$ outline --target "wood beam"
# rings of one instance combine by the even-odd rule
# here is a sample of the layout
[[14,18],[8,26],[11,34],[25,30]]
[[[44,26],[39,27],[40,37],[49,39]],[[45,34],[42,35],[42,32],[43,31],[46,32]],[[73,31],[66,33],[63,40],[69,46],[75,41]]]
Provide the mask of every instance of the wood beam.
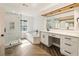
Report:
[[57,9],[53,11],[47,12],[49,13],[42,14],[42,16],[52,16],[63,13],[68,12],[74,10],[74,8],[79,7],[79,3],[75,3],[71,4],[67,6]]

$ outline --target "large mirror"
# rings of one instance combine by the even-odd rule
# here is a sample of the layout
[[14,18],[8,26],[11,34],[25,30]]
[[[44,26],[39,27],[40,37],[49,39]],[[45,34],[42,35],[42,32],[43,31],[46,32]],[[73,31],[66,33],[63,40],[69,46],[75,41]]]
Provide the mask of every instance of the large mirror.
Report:
[[60,29],[73,30],[74,28],[74,16],[72,15],[73,16],[68,16],[57,18],[51,18],[47,19],[47,30],[56,29]]

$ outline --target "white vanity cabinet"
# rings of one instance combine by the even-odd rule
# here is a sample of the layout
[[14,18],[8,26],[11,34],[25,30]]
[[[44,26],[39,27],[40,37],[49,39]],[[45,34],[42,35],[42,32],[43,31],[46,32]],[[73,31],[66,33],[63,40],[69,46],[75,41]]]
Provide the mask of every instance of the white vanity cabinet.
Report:
[[51,44],[51,40],[49,38],[49,34],[45,32],[41,32],[41,43],[45,44],[48,48],[49,47],[53,44]]
[[61,42],[60,46],[60,50],[62,54],[70,56],[77,56],[78,54],[78,38],[69,36],[66,36],[62,35],[61,38],[60,44]]
[[[60,49],[61,54],[68,56],[79,56],[79,37],[74,35],[75,36],[73,36],[66,34],[67,35],[63,34],[61,34],[57,33],[59,34],[55,33],[51,32],[52,33],[48,32],[41,32],[41,43],[42,43],[49,47],[52,45],[54,45],[60,48]],[[54,39],[55,41],[53,41]],[[57,39],[58,41],[56,41]],[[55,38],[56,38],[56,39],[55,40]],[[59,40],[60,40],[61,41],[59,41]],[[55,43],[56,43],[56,44],[55,45]]]

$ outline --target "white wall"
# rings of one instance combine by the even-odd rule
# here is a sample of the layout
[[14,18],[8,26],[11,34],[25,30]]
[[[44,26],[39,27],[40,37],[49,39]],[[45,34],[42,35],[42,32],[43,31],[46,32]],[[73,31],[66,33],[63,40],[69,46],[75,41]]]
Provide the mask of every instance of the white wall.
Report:
[[[5,12],[3,11],[5,11],[0,5],[0,56],[4,56],[5,54],[5,37],[4,39],[5,35],[4,30],[5,24],[4,25],[5,21]],[[1,34],[4,34],[3,38],[1,35]]]
[[39,15],[35,15],[34,18],[33,23],[34,21],[33,30],[45,30],[46,28],[46,24],[45,26],[46,22],[46,18]]

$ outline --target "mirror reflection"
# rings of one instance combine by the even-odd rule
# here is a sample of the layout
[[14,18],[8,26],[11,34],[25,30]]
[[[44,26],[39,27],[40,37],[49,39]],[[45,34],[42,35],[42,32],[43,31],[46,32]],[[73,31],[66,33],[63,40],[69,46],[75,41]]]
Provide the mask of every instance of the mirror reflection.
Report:
[[74,17],[72,16],[68,16],[64,17],[56,18],[51,18],[47,19],[47,24],[46,27],[47,25],[47,30],[56,29],[60,29],[73,30],[74,28]]

